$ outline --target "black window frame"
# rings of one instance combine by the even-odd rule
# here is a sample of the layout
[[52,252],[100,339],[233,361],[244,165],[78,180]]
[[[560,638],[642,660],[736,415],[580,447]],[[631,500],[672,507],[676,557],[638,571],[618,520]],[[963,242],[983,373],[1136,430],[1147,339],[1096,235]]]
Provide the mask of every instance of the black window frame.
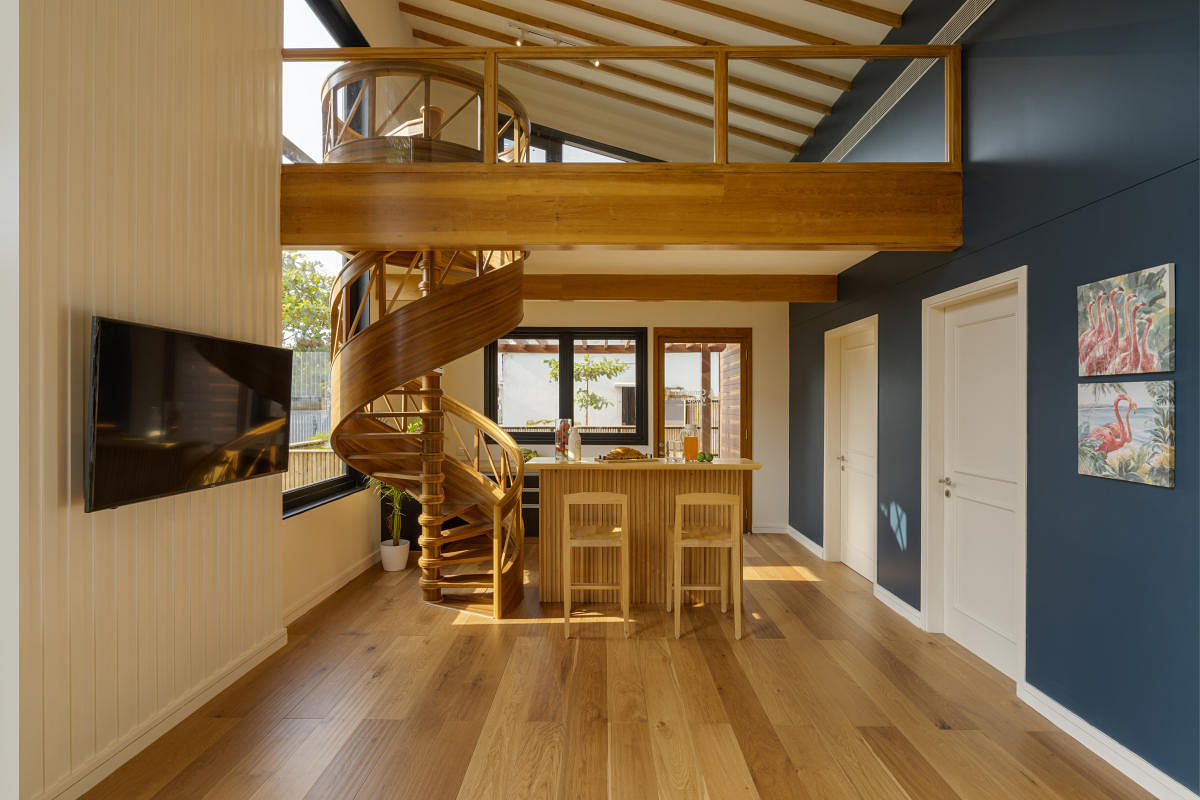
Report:
[[[580,431],[583,444],[622,445],[645,445],[648,441],[648,362],[647,355],[648,329],[644,327],[553,326],[549,327],[518,327],[502,338],[522,338],[557,339],[559,344],[559,389],[558,418],[574,419],[574,382],[573,377],[574,339],[625,338],[634,341],[635,393],[635,431],[627,433],[600,433]],[[485,346],[484,369],[485,413],[488,418],[498,423],[498,341]],[[554,431],[519,431],[509,433],[519,444],[553,444]]]
[[[645,155],[535,123],[530,124],[530,146],[542,149],[546,154],[546,163],[562,163],[562,150],[564,144],[627,162],[656,163],[662,160]],[[510,118],[506,115],[499,115],[498,124],[503,126]],[[506,140],[512,142],[511,136]]]
[[[339,476],[282,492],[282,516],[287,518],[363,490],[367,486],[368,477],[343,463],[344,473]],[[354,22],[341,0],[306,0],[307,4],[340,47],[368,47],[369,43]],[[369,277],[365,275],[350,289],[350,304],[356,304],[364,292],[369,291],[369,283],[363,280]],[[370,323],[368,319],[361,319],[359,326],[360,330]]]

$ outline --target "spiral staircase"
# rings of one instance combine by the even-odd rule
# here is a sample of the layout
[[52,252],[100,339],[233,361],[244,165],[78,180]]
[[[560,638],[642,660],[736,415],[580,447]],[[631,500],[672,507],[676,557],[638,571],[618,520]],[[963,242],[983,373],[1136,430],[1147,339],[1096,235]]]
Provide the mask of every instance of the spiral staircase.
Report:
[[[524,577],[521,499],[524,462],[518,444],[493,421],[442,392],[440,367],[506,335],[522,318],[523,251],[481,249],[450,251],[395,244],[395,248],[351,252],[331,291],[331,447],[349,466],[388,485],[405,490],[421,503],[419,585],[425,601],[498,618],[509,614],[522,602]],[[483,81],[481,76],[448,64],[412,62],[346,64],[330,76],[323,90],[324,161],[345,163],[483,161],[480,148],[442,137],[474,98],[479,105],[477,142],[483,143]],[[500,116],[508,116],[496,140],[509,143],[498,159],[520,162],[528,159],[529,119],[513,96],[501,92]],[[448,118],[434,102],[436,91],[467,98]],[[418,117],[388,127],[423,88]]]

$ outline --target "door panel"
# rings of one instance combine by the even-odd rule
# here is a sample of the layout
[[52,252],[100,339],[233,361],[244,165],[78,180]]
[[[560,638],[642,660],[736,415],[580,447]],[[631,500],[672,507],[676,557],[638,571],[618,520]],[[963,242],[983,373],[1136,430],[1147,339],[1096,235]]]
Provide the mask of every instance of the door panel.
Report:
[[875,332],[871,329],[846,336],[841,340],[841,479],[842,561],[860,574],[872,581],[876,578],[877,414],[877,366]]
[[1019,548],[1017,480],[1021,436],[1019,406],[1026,398],[1018,396],[1018,357],[1017,298],[1015,291],[956,306],[946,312],[945,341],[945,470],[950,482],[943,493],[947,603],[945,617],[946,633],[1011,677],[1018,669],[1017,617],[1019,605],[1016,570]]

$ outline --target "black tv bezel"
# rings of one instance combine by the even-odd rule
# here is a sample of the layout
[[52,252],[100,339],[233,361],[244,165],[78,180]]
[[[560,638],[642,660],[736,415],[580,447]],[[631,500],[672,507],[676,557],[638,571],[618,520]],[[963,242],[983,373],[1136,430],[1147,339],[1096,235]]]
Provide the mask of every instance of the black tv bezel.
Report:
[[[287,472],[290,464],[290,451],[286,451],[283,468],[227,480],[212,484],[140,497],[120,503],[96,506],[93,501],[95,461],[95,449],[96,405],[98,386],[97,364],[99,327],[104,323],[112,323],[167,333],[261,349],[292,354],[288,348],[279,347],[162,326],[157,326],[93,314],[89,352],[89,378],[84,437],[84,475],[83,488],[85,513],[119,508],[151,500],[180,495],[244,482]],[[290,422],[291,400],[290,391],[284,410],[284,431],[290,438]]]

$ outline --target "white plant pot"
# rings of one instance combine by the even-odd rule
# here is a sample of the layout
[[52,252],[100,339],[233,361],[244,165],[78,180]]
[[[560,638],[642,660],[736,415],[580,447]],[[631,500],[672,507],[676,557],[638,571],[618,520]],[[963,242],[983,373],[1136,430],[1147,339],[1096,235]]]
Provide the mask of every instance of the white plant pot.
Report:
[[380,550],[382,566],[385,571],[400,571],[406,568],[410,546],[410,541],[401,539],[399,545],[395,545],[391,540],[382,541]]

